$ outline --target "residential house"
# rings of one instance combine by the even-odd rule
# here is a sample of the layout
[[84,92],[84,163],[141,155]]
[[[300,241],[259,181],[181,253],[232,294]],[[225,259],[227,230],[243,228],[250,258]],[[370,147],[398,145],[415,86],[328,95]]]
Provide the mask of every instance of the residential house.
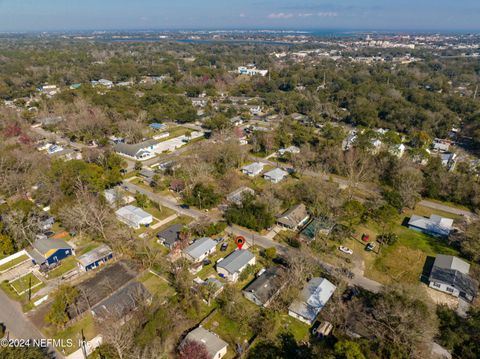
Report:
[[211,297],[212,298],[216,298],[224,289],[224,284],[217,279],[213,277],[210,277],[206,279],[202,284],[206,286],[211,286],[216,289],[215,290],[212,294]]
[[204,260],[208,256],[216,251],[217,242],[209,238],[205,237],[198,239],[192,244],[186,248],[183,252],[185,257],[190,260],[194,262],[200,262]]
[[167,125],[166,125],[162,123],[155,122],[148,125],[152,129],[157,131],[164,130],[167,128]]
[[284,227],[292,230],[296,230],[302,226],[307,222],[310,217],[304,204],[303,203],[294,206],[289,209],[285,212],[277,217],[277,224],[278,224]]
[[76,160],[81,160],[83,156],[82,155],[81,151],[79,149],[67,148],[68,149],[63,149],[59,151],[55,151],[55,152],[51,154],[51,157],[55,159],[61,159],[65,161]]
[[356,141],[357,139],[357,133],[354,129],[353,131],[351,131],[347,137],[342,143],[342,148],[346,151],[350,149]]
[[104,191],[104,196],[106,200],[109,204],[113,206],[119,204],[126,204],[130,203],[134,201],[134,198],[121,189],[118,185],[117,187],[111,188]]
[[162,231],[157,234],[158,242],[162,244],[171,250],[175,247],[176,242],[180,240],[180,234],[182,231],[184,227],[184,225],[180,224],[174,224]]
[[182,344],[188,341],[193,341],[205,345],[210,358],[215,359],[219,359],[223,357],[227,352],[228,344],[223,340],[216,334],[203,328],[204,327],[200,326],[188,333],[184,340]]
[[436,138],[433,142],[432,145],[432,150],[435,152],[447,152],[449,151],[450,143],[449,141]]
[[193,97],[195,98],[190,98],[191,101],[193,106],[196,107],[205,108],[203,107],[207,106],[209,99],[205,97]]
[[293,145],[286,148],[282,148],[278,150],[278,152],[280,156],[284,156],[287,153],[293,154],[297,154],[300,153],[300,148],[298,148],[298,147]]
[[79,268],[86,272],[94,269],[105,263],[113,258],[113,253],[110,247],[104,244],[103,244],[98,247],[78,257],[77,259],[79,263]]
[[403,157],[406,147],[404,144],[399,144],[392,146],[389,151],[391,154],[399,158]]
[[66,120],[63,117],[59,116],[46,116],[48,117],[44,117],[36,119],[36,122],[40,124],[42,126],[54,126]]
[[285,283],[282,279],[281,276],[283,270],[279,267],[270,267],[262,273],[243,290],[243,294],[247,299],[260,306],[268,307],[274,298],[279,294]]
[[238,73],[241,75],[254,76],[258,75],[262,76],[266,76],[268,74],[268,70],[263,70],[257,69],[255,65],[254,64],[250,64],[246,66],[239,66],[238,69]]
[[323,216],[312,219],[302,230],[299,235],[301,239],[310,241],[315,240],[318,234],[325,235],[325,236],[329,235],[335,226],[335,222],[324,216]]
[[112,81],[105,79],[101,79],[97,81],[93,80],[91,82],[92,87],[95,87],[99,85],[103,86],[107,88],[111,88],[115,85],[114,84]]
[[254,177],[258,175],[263,171],[264,165],[263,163],[259,162],[255,162],[241,168],[241,172],[251,177]]
[[123,319],[135,310],[141,303],[148,303],[151,299],[151,295],[142,283],[133,281],[122,287],[93,307],[91,311],[96,320],[111,320],[115,321]]
[[142,225],[146,226],[150,225],[153,221],[153,216],[142,209],[132,205],[128,205],[118,209],[115,213],[118,219],[122,222],[133,228],[138,229]]
[[288,172],[285,171],[279,168],[276,168],[272,170],[267,172],[263,175],[264,179],[265,179],[275,184],[276,184],[288,177]]
[[154,157],[156,153],[158,141],[153,139],[149,140],[139,143],[135,144],[117,143],[113,146],[115,151],[120,154],[128,157],[135,160],[145,160]]
[[448,237],[452,228],[453,223],[453,219],[442,217],[438,215],[432,214],[429,219],[425,217],[416,215],[412,215],[408,223],[408,227],[411,229],[422,232],[429,235],[437,237]]
[[460,297],[472,303],[478,292],[478,282],[469,276],[470,264],[459,258],[449,255],[441,255],[437,255],[429,277],[429,287],[453,295],[451,296]]
[[45,236],[41,236],[34,242],[31,249],[27,250],[28,253],[34,263],[41,266],[44,265],[49,266],[54,264],[74,254],[74,249],[68,244],[64,241],[59,239],[46,238]]
[[454,153],[448,152],[444,152],[446,153],[441,153],[440,156],[442,165],[448,169],[449,171],[453,171],[455,168],[457,159],[457,155]]
[[231,118],[230,118],[229,122],[230,122],[232,126],[239,126],[243,124],[243,120],[240,116],[236,116]]
[[249,194],[254,195],[255,195],[255,191],[249,187],[243,186],[234,191],[227,195],[227,201],[231,203],[239,205],[241,204],[244,197]]
[[299,296],[289,307],[289,315],[309,325],[312,325],[319,313],[327,303],[336,289],[336,286],[326,279],[318,277],[314,277],[305,286]]
[[247,250],[239,249],[233,252],[225,258],[219,260],[216,264],[216,269],[220,276],[232,282],[236,282],[238,279],[241,272],[249,265],[253,265],[256,263],[256,259],[255,255]]

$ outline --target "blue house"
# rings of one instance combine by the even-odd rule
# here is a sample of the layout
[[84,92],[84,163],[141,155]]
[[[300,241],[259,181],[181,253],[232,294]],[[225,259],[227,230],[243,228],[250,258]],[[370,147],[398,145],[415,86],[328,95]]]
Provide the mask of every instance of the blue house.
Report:
[[87,253],[82,255],[78,258],[79,265],[82,270],[87,271],[92,270],[96,268],[105,263],[113,258],[113,253],[110,247],[106,245],[102,245]]
[[447,238],[451,232],[453,223],[453,219],[447,218],[432,214],[429,218],[424,217],[416,215],[412,215],[408,223],[408,228],[436,237],[440,237]]
[[40,265],[45,265],[49,266],[54,264],[74,254],[74,249],[68,244],[65,241],[57,239],[52,239],[41,237],[36,240],[33,244],[32,249],[28,251],[29,254],[35,264]]
[[152,123],[148,126],[151,128],[155,130],[162,130],[166,128],[167,126],[165,124],[154,122],[156,123]]

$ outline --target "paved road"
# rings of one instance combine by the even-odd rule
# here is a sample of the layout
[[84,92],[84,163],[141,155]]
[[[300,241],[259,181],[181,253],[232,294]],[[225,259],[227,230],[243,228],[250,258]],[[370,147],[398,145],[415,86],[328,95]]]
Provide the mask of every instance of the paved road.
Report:
[[434,209],[457,215],[475,217],[477,215],[467,210],[465,210],[445,205],[435,202],[427,200],[423,200],[419,202],[420,205]]
[[[19,303],[11,300],[4,292],[0,290],[0,322],[4,323],[11,338],[24,339],[46,339],[35,326],[28,319],[24,314]],[[58,359],[64,359],[63,355],[55,351],[55,357]]]
[[[134,193],[137,191],[146,195],[153,201],[157,202],[173,210],[177,211],[177,213],[186,215],[198,219],[205,217],[217,221],[221,218],[213,217],[212,212],[207,213],[191,208],[183,208],[176,202],[164,196],[159,195],[124,180],[124,185],[129,191]],[[254,232],[234,225],[226,228],[226,232],[235,236],[243,236],[249,245],[257,245],[263,248],[275,247],[278,253],[284,256],[288,257],[294,253],[295,249]],[[356,285],[373,292],[377,292],[382,288],[382,284],[364,277],[362,269],[354,270],[354,274],[353,278],[344,278],[350,285]],[[331,265],[320,260],[316,257],[313,259],[323,268],[330,271],[334,271],[337,269]]]

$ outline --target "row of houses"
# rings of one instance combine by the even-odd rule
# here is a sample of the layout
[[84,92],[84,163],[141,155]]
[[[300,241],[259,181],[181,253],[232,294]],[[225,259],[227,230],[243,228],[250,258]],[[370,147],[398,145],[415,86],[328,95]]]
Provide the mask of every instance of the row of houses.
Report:
[[[263,174],[264,179],[276,184],[282,181],[288,177],[289,173],[282,169],[277,167],[277,168],[271,170]],[[263,171],[265,164],[261,162],[255,162],[241,168],[241,172],[245,174],[250,177],[255,177],[261,174]]]

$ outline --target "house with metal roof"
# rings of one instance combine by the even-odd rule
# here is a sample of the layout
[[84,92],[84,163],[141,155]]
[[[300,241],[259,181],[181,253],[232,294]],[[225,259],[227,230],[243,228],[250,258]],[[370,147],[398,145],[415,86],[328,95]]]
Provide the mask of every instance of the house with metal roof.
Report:
[[264,165],[263,163],[259,162],[255,162],[241,168],[241,172],[251,177],[254,177],[258,175],[263,171]]
[[156,122],[149,124],[149,127],[154,130],[163,130],[167,128],[167,125],[166,125],[162,123],[159,123]]
[[128,205],[118,209],[115,213],[118,219],[122,222],[133,228],[138,229],[142,225],[147,226],[153,222],[153,216],[149,213],[138,207],[132,205]]
[[179,242],[179,236],[184,227],[184,225],[180,224],[173,224],[164,230],[158,233],[157,234],[158,242],[163,245],[170,249],[174,249],[173,248],[178,240]]
[[77,258],[80,270],[87,271],[92,270],[98,267],[113,258],[113,253],[110,247],[104,244],[82,255]]
[[276,168],[272,170],[267,172],[263,175],[264,179],[276,184],[288,177],[288,172],[285,171],[279,168]]
[[220,276],[232,282],[236,282],[241,272],[249,265],[254,265],[256,262],[256,258],[254,254],[247,250],[239,249],[233,252],[225,258],[218,260],[216,264],[216,269]]
[[[206,348],[210,358],[215,359],[219,359],[223,357],[227,352],[228,344],[223,340],[216,334],[212,332],[207,330],[201,326],[200,326],[190,332],[189,332],[182,343],[182,345],[187,342],[191,341],[203,344]],[[181,353],[181,347],[180,350]]]
[[319,313],[329,300],[336,289],[336,286],[326,279],[318,277],[314,277],[305,286],[299,296],[289,307],[289,315],[309,325],[312,325]]
[[239,205],[241,204],[244,197],[245,196],[249,194],[254,195],[255,191],[249,187],[243,186],[234,191],[227,195],[227,198],[226,196],[228,202],[233,203]]
[[279,267],[272,267],[267,269],[252,282],[243,290],[243,294],[247,299],[260,306],[268,307],[274,298],[278,295],[285,284],[281,277],[282,272],[283,270]]
[[58,262],[74,254],[74,249],[68,244],[65,241],[58,239],[47,238],[44,236],[38,238],[33,244],[31,249],[27,250],[27,252],[32,259],[33,262],[38,265],[45,265],[49,266]]
[[151,158],[155,156],[158,144],[157,140],[152,139],[139,143],[135,144],[119,143],[114,144],[114,148],[115,152],[135,160],[145,160]]
[[289,229],[295,230],[306,224],[310,217],[304,204],[302,203],[292,207],[282,214],[277,217],[277,224]]
[[194,262],[200,262],[204,260],[208,256],[216,251],[217,242],[209,238],[205,237],[198,239],[192,244],[186,248],[183,252],[185,257],[190,260]]
[[432,214],[429,219],[425,217],[416,215],[412,215],[408,223],[408,227],[411,229],[422,232],[429,235],[437,237],[448,237],[452,228],[453,223],[453,219],[447,218]]
[[456,297],[460,297],[470,302],[477,296],[478,290],[478,282],[469,276],[470,264],[463,260],[457,257],[449,255],[441,255],[437,255],[429,277],[429,287],[449,294]]

